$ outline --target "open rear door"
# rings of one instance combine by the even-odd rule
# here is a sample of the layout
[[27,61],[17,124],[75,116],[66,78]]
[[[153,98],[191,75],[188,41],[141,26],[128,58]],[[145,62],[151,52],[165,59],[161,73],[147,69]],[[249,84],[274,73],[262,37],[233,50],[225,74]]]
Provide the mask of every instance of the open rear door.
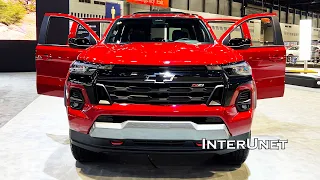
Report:
[[[36,59],[37,81],[37,88],[38,94],[40,94],[63,97],[64,86],[67,74],[71,63],[76,60],[78,55],[88,47],[95,44],[100,41],[100,36],[96,34],[97,30],[91,29],[87,23],[71,15],[54,13],[47,13],[44,17],[42,24],[36,49]],[[72,38],[87,38],[90,42],[87,47],[77,48],[79,47],[70,46],[68,42]]]
[[[276,14],[256,14],[252,15],[249,15],[237,21],[224,32],[219,39],[219,42],[228,46],[231,39],[239,38],[252,40],[249,48],[232,47],[233,48],[243,56],[244,60],[248,62],[251,65],[253,73],[253,77],[256,83],[258,99],[272,98],[277,97],[282,97],[284,93],[285,82],[286,50],[283,41],[279,21]],[[239,31],[242,33],[235,33]]]

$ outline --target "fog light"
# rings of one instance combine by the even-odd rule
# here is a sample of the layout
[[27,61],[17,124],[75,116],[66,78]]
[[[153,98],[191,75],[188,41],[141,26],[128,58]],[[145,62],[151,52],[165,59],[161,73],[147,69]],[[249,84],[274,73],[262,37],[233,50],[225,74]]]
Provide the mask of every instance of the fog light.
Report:
[[236,102],[236,107],[239,112],[241,112],[248,111],[251,107],[251,91],[249,90],[244,90],[246,91],[241,91],[238,96]]
[[81,110],[83,108],[84,104],[84,98],[80,89],[73,89],[75,88],[71,89],[69,94],[70,98],[70,107],[77,110]]
[[248,109],[249,107],[249,105],[241,105],[241,108],[244,109]]

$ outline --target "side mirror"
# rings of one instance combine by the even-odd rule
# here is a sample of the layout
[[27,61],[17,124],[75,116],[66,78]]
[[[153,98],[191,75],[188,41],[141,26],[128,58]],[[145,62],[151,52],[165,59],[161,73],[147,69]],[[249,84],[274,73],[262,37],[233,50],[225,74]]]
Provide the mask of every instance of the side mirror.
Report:
[[234,49],[246,49],[250,48],[251,44],[251,40],[250,39],[240,38],[233,38],[235,39],[231,39],[228,43],[228,46]]
[[85,49],[91,46],[90,40],[86,38],[70,38],[68,41],[69,46],[72,48],[78,48]]

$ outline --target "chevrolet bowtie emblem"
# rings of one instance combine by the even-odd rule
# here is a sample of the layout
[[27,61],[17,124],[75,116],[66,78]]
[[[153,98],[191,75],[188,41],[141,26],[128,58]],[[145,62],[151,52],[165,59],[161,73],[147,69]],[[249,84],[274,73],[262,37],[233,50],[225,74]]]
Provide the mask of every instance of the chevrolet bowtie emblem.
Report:
[[176,75],[174,75],[169,72],[164,72],[166,73],[156,73],[152,75],[148,75],[145,81],[157,83],[163,83],[173,81],[173,80],[175,76]]

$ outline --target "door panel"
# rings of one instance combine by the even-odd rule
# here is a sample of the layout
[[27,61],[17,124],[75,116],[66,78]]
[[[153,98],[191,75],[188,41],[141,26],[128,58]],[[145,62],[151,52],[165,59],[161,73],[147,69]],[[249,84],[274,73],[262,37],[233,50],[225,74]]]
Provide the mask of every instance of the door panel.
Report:
[[255,81],[257,89],[257,98],[260,99],[279,97],[282,97],[284,93],[285,79],[285,68],[286,64],[285,53],[285,48],[281,46],[272,46],[268,47],[252,47],[246,50],[235,50],[241,53],[243,57],[250,65],[252,67],[253,77]]
[[[243,38],[247,38],[250,37],[252,41],[251,47],[247,49],[236,49],[234,50],[242,55],[244,60],[248,62],[252,68],[253,76],[256,83],[257,91],[257,98],[261,99],[278,97],[282,97],[284,93],[285,81],[286,52],[282,37],[280,26],[279,22],[275,14],[257,14],[255,15],[250,15],[238,21],[233,25],[223,34],[219,40],[220,43],[226,44],[225,40],[228,39],[233,30],[240,26],[242,30]],[[268,18],[270,22],[265,20]],[[258,25],[259,21],[261,26]]]
[[[86,23],[75,17],[69,15],[63,14],[47,13],[44,17],[40,32],[38,44],[36,48],[36,58],[37,80],[37,88],[38,94],[42,94],[46,95],[62,97],[64,96],[64,86],[67,74],[71,63],[76,60],[78,55],[86,49],[71,48],[68,44],[68,40],[72,35],[76,34],[76,28],[74,28],[74,23],[77,26],[82,26],[85,30],[89,32],[94,41],[98,42],[101,39],[94,32]],[[60,32],[62,28],[66,28],[64,30]]]
[[81,49],[74,49],[67,46],[50,46],[38,45],[36,51],[36,58],[37,80],[37,88],[38,94],[41,94],[53,96],[63,97],[63,93],[65,81],[70,65],[77,57],[83,50]]

